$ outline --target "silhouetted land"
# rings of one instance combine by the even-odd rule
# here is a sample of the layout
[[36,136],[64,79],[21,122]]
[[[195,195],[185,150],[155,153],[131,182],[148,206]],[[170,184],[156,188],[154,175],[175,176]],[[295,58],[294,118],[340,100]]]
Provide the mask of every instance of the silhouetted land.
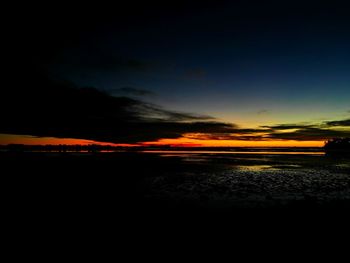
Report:
[[325,151],[329,154],[339,154],[341,155],[346,154],[350,154],[350,138],[334,138],[330,140],[329,140],[326,142],[324,147]]
[[192,147],[179,147],[168,145],[159,145],[137,146],[124,146],[102,145],[95,144],[83,145],[67,145],[63,144],[57,145],[35,145],[13,144],[6,145],[0,145],[0,150],[7,152],[122,152],[133,152],[156,151],[194,151],[201,152],[199,151],[218,152],[216,151],[222,152],[237,151],[244,152],[265,151],[271,149],[275,151],[302,152],[325,151],[321,148],[317,147],[276,147],[272,148],[266,147],[255,147],[257,148],[249,147],[202,147],[198,146]]

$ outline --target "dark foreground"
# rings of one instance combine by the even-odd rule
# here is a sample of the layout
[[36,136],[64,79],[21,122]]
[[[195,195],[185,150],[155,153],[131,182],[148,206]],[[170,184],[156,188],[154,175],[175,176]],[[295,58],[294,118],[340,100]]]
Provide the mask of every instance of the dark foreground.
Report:
[[0,154],[2,184],[7,215],[14,220],[33,219],[42,222],[52,219],[58,222],[75,221],[78,225],[87,221],[114,222],[122,220],[128,224],[133,222],[134,226],[145,226],[151,222],[163,223],[170,219],[185,222],[194,218],[197,223],[206,220],[233,220],[248,223],[276,220],[280,223],[285,219],[302,221],[309,216],[318,221],[322,218],[343,219],[350,207],[350,163],[348,157],[308,155],[233,154],[207,154],[99,153],[0,153]]

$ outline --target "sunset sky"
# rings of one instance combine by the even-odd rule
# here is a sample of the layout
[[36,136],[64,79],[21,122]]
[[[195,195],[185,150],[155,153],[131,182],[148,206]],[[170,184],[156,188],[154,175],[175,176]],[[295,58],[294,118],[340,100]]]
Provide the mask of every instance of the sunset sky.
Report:
[[0,127],[0,144],[14,143],[37,144],[87,144],[97,142],[137,145],[159,144],[217,146],[322,146],[325,140],[335,137],[350,137],[350,18],[348,9],[335,1],[324,4],[312,1],[172,1],[162,4],[148,2],[142,4],[131,0],[129,5],[112,9],[86,6],[78,11],[72,7],[38,12],[18,12],[15,24],[19,29],[16,34],[16,51],[11,54],[7,66],[11,71],[12,84],[1,89],[3,102],[1,108],[4,121]]

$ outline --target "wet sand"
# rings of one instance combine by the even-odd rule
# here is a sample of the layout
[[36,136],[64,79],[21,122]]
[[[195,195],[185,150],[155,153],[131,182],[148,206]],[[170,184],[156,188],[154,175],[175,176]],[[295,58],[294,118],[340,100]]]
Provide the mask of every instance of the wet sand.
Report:
[[273,230],[297,228],[318,231],[317,223],[321,224],[324,232],[325,227],[333,228],[338,226],[342,229],[348,225],[348,213],[350,206],[350,170],[348,158],[317,155],[240,154],[200,153],[194,154],[162,153],[39,153],[0,153],[1,179],[3,198],[2,210],[6,220],[20,232],[34,231],[27,236],[35,236],[36,229],[40,229],[44,232],[48,229],[69,235],[78,229],[81,236],[89,235],[92,229],[108,233],[113,229],[126,232],[128,236],[136,235],[145,237],[145,242],[158,231],[168,237],[193,233],[198,236],[231,231],[236,235],[241,232],[243,238],[249,232],[255,235],[263,230],[263,236],[270,235]]
[[39,202],[52,199],[53,203],[60,205],[68,200],[73,203],[79,201],[82,206],[89,206],[89,202],[99,202],[101,206],[132,207],[140,209],[154,208],[168,210],[192,207],[197,209],[213,211],[220,210],[230,211],[239,208],[255,209],[266,208],[295,208],[307,206],[316,207],[335,207],[348,205],[350,198],[350,163],[348,158],[332,157],[316,154],[289,154],[243,153],[228,154],[222,153],[184,153],[154,152],[152,153],[1,153],[0,158],[4,174],[3,179],[11,193],[19,202],[32,199]]
[[288,155],[282,154],[225,154],[187,154],[180,153],[181,163],[196,164],[195,168],[180,173],[170,172],[152,177],[147,179],[148,198],[154,201],[163,200],[180,205],[189,203],[195,206],[215,210],[219,209],[228,211],[237,208],[301,208],[306,206],[315,208],[347,205],[350,200],[350,163],[348,158],[335,158],[327,156],[314,154],[307,155],[301,154]]

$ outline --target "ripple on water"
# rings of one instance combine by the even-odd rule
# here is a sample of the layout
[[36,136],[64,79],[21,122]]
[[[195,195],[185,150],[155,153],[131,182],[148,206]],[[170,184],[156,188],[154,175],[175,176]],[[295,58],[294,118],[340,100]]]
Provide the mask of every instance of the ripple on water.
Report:
[[278,168],[275,168],[271,165],[238,165],[240,166],[235,166],[235,168],[241,171],[259,171],[274,170],[278,170]]
[[293,169],[302,168],[302,166],[300,165],[292,165],[294,164],[288,165],[269,165],[263,164],[265,165],[239,165],[234,167],[240,171],[253,171],[257,172],[266,171],[280,171],[286,169]]

